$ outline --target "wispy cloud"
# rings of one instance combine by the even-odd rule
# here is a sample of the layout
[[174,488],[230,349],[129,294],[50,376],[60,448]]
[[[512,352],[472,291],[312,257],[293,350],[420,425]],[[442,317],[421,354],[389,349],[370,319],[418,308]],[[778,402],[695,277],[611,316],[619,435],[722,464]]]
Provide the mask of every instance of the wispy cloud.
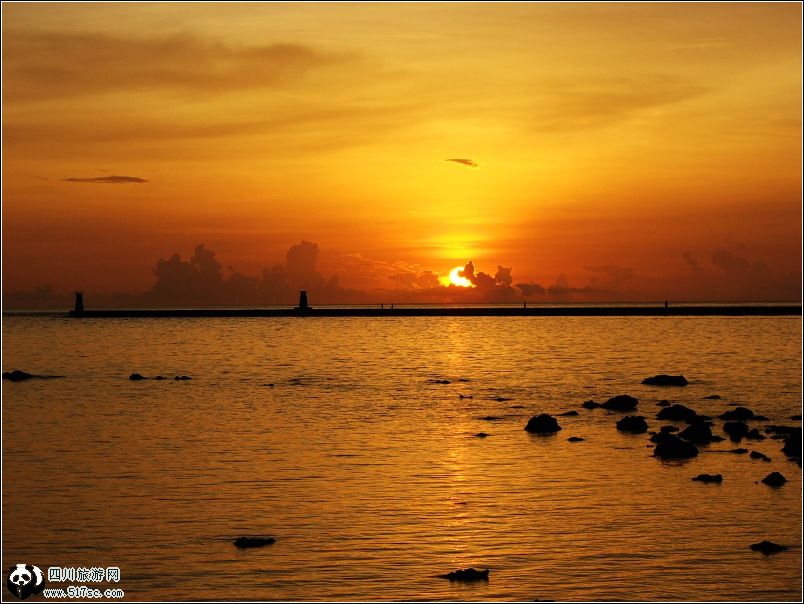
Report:
[[343,55],[324,53],[303,44],[276,43],[254,46],[232,47],[216,41],[190,35],[144,38],[132,38],[85,32],[40,32],[12,30],[4,32],[3,55],[9,58],[4,67],[4,77],[14,83],[8,100],[40,100],[44,98],[83,96],[135,89],[200,91],[208,95],[239,89],[277,87],[301,78],[307,71],[351,58]]
[[126,184],[133,183],[140,184],[150,182],[146,180],[138,177],[129,176],[111,175],[112,176],[79,178],[75,177],[65,178],[61,181],[67,182],[82,183],[105,184]]
[[478,164],[474,160],[466,158],[450,158],[445,160],[445,161],[457,163],[468,167],[477,168]]

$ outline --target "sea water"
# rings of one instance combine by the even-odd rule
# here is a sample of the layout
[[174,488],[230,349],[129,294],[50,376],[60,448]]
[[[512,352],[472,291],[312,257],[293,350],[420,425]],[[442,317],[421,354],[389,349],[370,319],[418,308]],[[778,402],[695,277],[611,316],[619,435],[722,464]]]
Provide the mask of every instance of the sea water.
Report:
[[[3,568],[23,562],[48,567],[118,567],[121,581],[87,586],[120,587],[131,600],[534,600],[797,600],[801,595],[801,469],[781,453],[781,440],[713,443],[690,461],[657,460],[647,436],[617,432],[618,413],[582,409],[581,403],[622,394],[634,395],[652,430],[669,423],[655,419],[659,400],[682,403],[712,417],[741,404],[780,424],[801,425],[790,419],[802,406],[801,317],[551,317],[187,319],[74,319],[42,315],[3,317],[3,368],[65,377],[3,384]],[[563,430],[552,436],[530,435],[522,429],[531,415],[572,411],[580,415],[558,418]],[[489,582],[452,583],[436,575],[467,567],[490,568]],[[660,373],[685,374],[688,387],[660,388],[640,384],[643,378]],[[240,551],[232,543],[240,535],[273,536],[276,544]],[[767,557],[748,548],[763,538],[790,546],[788,551]],[[771,463],[727,452],[738,445],[767,454]],[[757,482],[774,470],[790,481],[778,489]],[[690,479],[700,473],[722,473],[723,484],[701,484]],[[131,372],[171,379],[129,381]]]

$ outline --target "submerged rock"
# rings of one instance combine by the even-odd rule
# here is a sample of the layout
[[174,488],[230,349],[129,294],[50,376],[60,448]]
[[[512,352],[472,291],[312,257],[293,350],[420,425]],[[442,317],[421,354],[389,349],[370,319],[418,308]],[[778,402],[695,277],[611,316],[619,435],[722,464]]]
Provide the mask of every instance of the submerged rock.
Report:
[[720,400],[721,398],[721,396],[717,394],[712,394],[714,395],[711,395],[703,397],[703,400]]
[[787,547],[770,541],[764,540],[761,542],[750,545],[751,550],[760,552],[767,555],[776,553],[787,550],[789,548]]
[[2,372],[2,379],[14,382],[24,381],[32,379],[55,379],[62,378],[65,376],[57,375],[38,375],[32,374],[19,370],[14,370],[10,372]]
[[452,382],[450,380],[442,379],[429,379],[428,378],[427,383],[434,384],[439,384],[444,385],[449,384]]
[[660,410],[657,415],[657,419],[676,421],[684,421],[688,423],[691,423],[699,418],[698,413],[682,404],[675,404]]
[[771,459],[762,453],[757,451],[751,451],[750,456],[750,458],[765,461],[770,463]]
[[757,428],[753,428],[746,433],[745,438],[755,440],[764,440],[767,438],[762,434],[761,434]]
[[691,479],[694,481],[698,481],[706,483],[720,483],[724,480],[721,474],[707,474],[703,473]]
[[781,473],[777,472],[772,472],[761,481],[763,483],[769,486],[777,487],[786,484],[787,480]]
[[530,433],[545,434],[554,433],[562,429],[555,418],[547,414],[539,414],[541,415],[531,417],[524,429]]
[[802,433],[800,427],[793,430],[785,437],[784,444],[781,450],[784,454],[791,458],[795,458],[801,461],[802,455]]
[[148,379],[142,375],[138,373],[134,373],[129,376],[129,380],[136,381],[137,381]]
[[725,422],[722,430],[728,434],[732,441],[736,442],[740,442],[741,439],[749,434],[749,430],[748,425],[741,421]]
[[470,582],[473,581],[488,581],[490,569],[480,570],[470,568],[454,571],[442,575],[438,575],[439,578],[443,578],[452,581]]
[[579,414],[577,411],[573,410],[558,414],[558,416],[563,416],[561,417],[570,416],[578,416]]
[[193,379],[189,376],[183,375],[181,376],[176,376],[175,375],[174,380],[179,380],[184,381]]
[[24,371],[20,370],[14,370],[10,372],[2,372],[2,379],[6,379],[12,381],[22,381],[35,378],[35,376]]
[[585,441],[585,439],[581,437],[573,436],[574,437],[569,437],[567,440],[570,442],[580,442]]
[[636,409],[639,400],[628,395],[619,395],[611,398],[601,405],[603,409],[621,411],[628,411]]
[[619,420],[616,425],[617,430],[630,433],[639,434],[647,432],[648,425],[643,416],[626,416]]
[[275,543],[276,539],[272,537],[250,537],[242,536],[233,541],[236,547],[241,549],[261,547]]
[[661,374],[652,377],[646,378],[642,381],[642,384],[658,386],[684,386],[688,385],[687,379],[682,375],[676,375],[678,376]]
[[490,435],[484,432],[481,432],[474,435],[477,438],[485,438],[489,436]]
[[601,406],[600,404],[592,400],[589,400],[582,403],[582,407],[588,409],[593,409],[597,408]]
[[662,400],[658,402],[657,401],[656,406],[663,407],[668,407],[672,404],[668,401],[666,400]]
[[697,447],[693,444],[683,440],[672,434],[662,433],[655,435],[656,441],[656,446],[654,452],[654,456],[666,459],[684,459],[694,457],[699,453]]
[[739,406],[734,409],[724,412],[718,417],[723,420],[731,420],[744,421],[749,419],[753,419],[755,415],[751,409],[745,407]]

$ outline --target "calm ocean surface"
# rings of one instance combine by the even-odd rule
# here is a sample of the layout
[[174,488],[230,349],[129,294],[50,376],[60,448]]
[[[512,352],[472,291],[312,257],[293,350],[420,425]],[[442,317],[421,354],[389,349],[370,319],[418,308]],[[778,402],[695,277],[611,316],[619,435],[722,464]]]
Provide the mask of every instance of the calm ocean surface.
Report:
[[[640,400],[638,412],[657,430],[657,400],[668,399],[714,416],[740,403],[780,424],[802,411],[801,318],[638,318],[545,317],[329,319],[178,319],[72,320],[47,316],[3,317],[3,369],[65,375],[64,379],[3,383],[3,568],[22,562],[47,566],[120,566],[126,599],[167,600],[353,599],[364,600],[642,600],[798,600],[801,595],[801,470],[780,452],[782,442],[771,439],[739,445],[768,454],[771,464],[722,451],[735,447],[729,440],[711,445],[697,458],[681,463],[653,459],[647,435],[626,435],[614,429],[618,414],[580,408],[582,401],[629,393]],[[580,416],[559,418],[563,430],[553,437],[531,436],[522,429],[530,415],[576,409]],[[433,576],[469,566],[492,569],[489,583],[457,584]],[[642,378],[659,373],[683,373],[691,382],[685,389],[642,386]],[[239,535],[271,535],[278,542],[262,549],[237,550],[231,542]],[[749,550],[748,545],[765,539],[793,547],[770,558]],[[193,376],[191,381],[128,381],[132,373]],[[775,469],[791,481],[777,490],[756,482]],[[723,484],[700,484],[689,479],[701,472],[724,474]],[[723,400],[701,400],[718,393]]]

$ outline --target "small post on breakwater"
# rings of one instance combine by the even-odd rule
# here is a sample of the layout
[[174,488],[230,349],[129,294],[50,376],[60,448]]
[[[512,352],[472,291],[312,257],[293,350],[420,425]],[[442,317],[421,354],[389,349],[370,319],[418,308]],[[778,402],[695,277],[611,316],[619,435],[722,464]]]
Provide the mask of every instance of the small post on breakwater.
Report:
[[75,291],[75,299],[74,314],[77,316],[84,314],[83,291]]

